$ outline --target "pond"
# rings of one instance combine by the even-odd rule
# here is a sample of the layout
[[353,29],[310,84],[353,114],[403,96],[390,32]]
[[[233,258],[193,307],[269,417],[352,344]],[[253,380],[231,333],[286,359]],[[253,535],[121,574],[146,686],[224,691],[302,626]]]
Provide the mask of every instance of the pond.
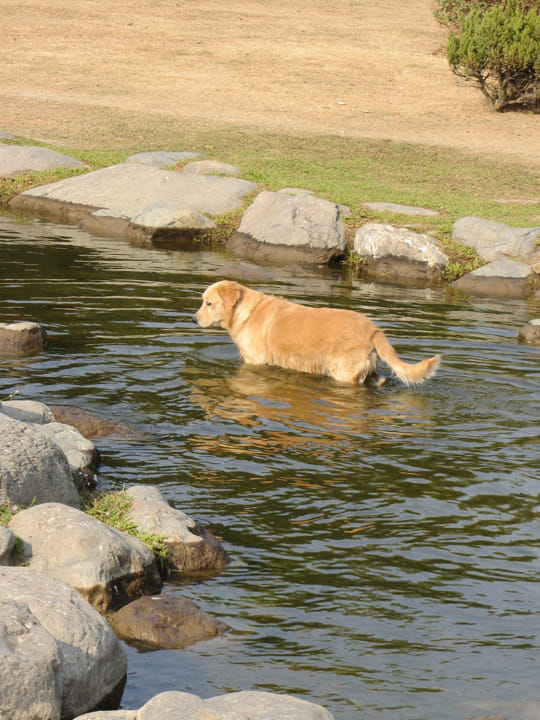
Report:
[[46,352],[21,359],[0,358],[0,399],[18,390],[22,398],[72,405],[124,422],[139,431],[136,437],[101,440],[100,488],[146,483],[158,486],[169,501],[220,535],[232,559],[230,567],[212,578],[176,580],[163,589],[192,600],[233,627],[232,633],[184,650],[141,653],[127,646],[129,669],[122,707],[138,707],[159,691],[177,689],[207,697],[243,688],[288,693],[325,705],[338,720],[443,720],[499,713],[521,717],[540,712],[540,684],[538,680],[540,583],[539,349],[517,344],[517,330],[540,310],[535,301],[470,299],[440,289],[405,289],[348,278],[341,270],[272,269],[266,278],[246,284],[311,305],[331,305],[365,312],[383,328],[404,360],[415,361],[441,352],[444,362],[436,378],[417,388],[406,388],[392,378],[383,389],[341,386],[328,379],[277,369],[242,366],[235,348],[225,331],[199,329],[191,322],[203,290],[237,261],[219,253],[141,249],[120,241],[90,236],[78,229],[37,222],[20,222],[0,217],[0,316],[3,321],[26,319],[41,322],[50,334]]

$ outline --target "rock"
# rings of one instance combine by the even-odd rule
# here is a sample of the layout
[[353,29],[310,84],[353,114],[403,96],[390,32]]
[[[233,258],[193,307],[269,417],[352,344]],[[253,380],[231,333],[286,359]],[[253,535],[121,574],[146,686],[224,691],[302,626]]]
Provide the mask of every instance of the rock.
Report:
[[37,431],[45,434],[63,451],[67,459],[72,472],[81,472],[86,474],[95,472],[100,464],[100,458],[99,453],[94,443],[90,440],[82,436],[80,432],[73,427],[62,423],[52,421],[45,424],[34,424],[33,426]]
[[[315,196],[314,192],[308,189],[302,188],[289,187],[277,190],[276,192],[281,193],[287,194],[300,197],[311,196]],[[344,205],[338,204],[337,207],[341,217],[349,217],[352,213],[350,207]]]
[[16,177],[27,172],[38,172],[63,168],[78,169],[88,167],[80,161],[47,148],[34,146],[0,145],[0,177]]
[[158,591],[162,583],[152,553],[148,547],[138,539],[109,526],[80,511],[58,503],[44,503],[22,511],[13,517],[8,526],[23,542],[23,554],[31,569],[50,573],[74,587],[95,607],[102,611],[117,607],[139,595]]
[[540,345],[540,319],[534,319],[522,327],[519,332],[518,337],[519,341],[527,344],[536,345]]
[[415,233],[405,228],[398,228],[391,225],[372,223],[368,223],[357,230],[354,240],[354,249],[366,263],[364,270],[369,274],[384,276],[403,281],[422,281],[437,282],[442,280],[445,268],[449,261],[447,256],[439,250],[433,238],[428,235]]
[[425,208],[394,203],[384,202],[364,202],[363,205],[370,209],[381,212],[386,212],[411,216],[437,216],[440,214],[437,211]]
[[272,274],[266,270],[255,265],[251,265],[235,263],[230,263],[220,268],[219,275],[222,278],[228,278],[248,282],[266,282],[274,279]]
[[39,402],[28,400],[12,400],[8,401],[0,402],[0,412],[7,416],[26,423],[42,424],[55,421],[55,418],[50,408],[46,405]]
[[474,248],[482,259],[489,262],[493,261],[520,258],[525,258],[535,251],[538,238],[540,232],[540,228],[513,228],[504,224],[476,217],[465,217],[457,220],[454,224],[452,232],[452,239]]
[[[46,718],[50,720],[61,720],[61,665],[60,650],[55,640],[32,613],[26,603],[5,598],[3,589],[0,604],[0,664],[3,680],[0,684],[0,718],[12,720],[27,720],[31,718]],[[0,574],[4,571],[0,567]]]
[[0,565],[13,565],[13,553],[15,546],[15,535],[7,528],[1,525],[0,526]]
[[143,650],[183,648],[224,633],[230,630],[229,626],[203,611],[194,603],[188,600],[170,595],[161,595],[157,596],[147,596],[133,601],[108,617],[110,623],[118,636],[125,641]]
[[[288,695],[281,695],[265,692],[247,691],[231,693],[210,698],[204,700],[190,693],[171,691],[158,694],[145,704],[138,712],[120,720],[334,720],[332,714],[322,706]],[[119,717],[113,713],[98,713],[81,716],[75,720],[113,720]]]
[[17,420],[9,418],[0,412],[0,435],[2,439],[2,452],[0,456],[0,505],[11,503],[25,506],[32,503],[53,502],[64,503],[78,507],[80,503],[78,492],[75,486],[66,456],[55,443],[41,432]]
[[202,154],[195,152],[179,152],[156,151],[152,152],[145,152],[134,154],[128,157],[125,162],[130,162],[151,165],[155,167],[164,169],[171,168],[180,162],[191,159],[200,158]]
[[452,283],[451,286],[461,291],[476,295],[499,297],[510,297],[515,298],[529,296],[533,291],[533,285],[531,281],[533,276],[532,269],[528,264],[514,261],[500,260],[488,264],[465,275]]
[[127,238],[143,245],[149,245],[162,246],[170,243],[176,248],[193,249],[202,232],[216,227],[215,223],[199,211],[186,208],[175,210],[158,207],[150,207],[135,216],[126,229],[125,234]]
[[28,322],[0,323],[0,353],[13,354],[22,354],[40,351],[45,346],[47,337],[46,332],[38,323]]
[[216,570],[222,569],[229,561],[227,554],[217,539],[197,522],[181,511],[173,508],[165,501],[157,487],[138,485],[129,488],[126,493],[132,502],[129,518],[137,527],[142,532],[166,537],[165,542],[169,549],[171,565],[185,572]]
[[[82,175],[28,190],[18,195],[9,202],[10,207],[18,212],[34,215],[59,222],[72,224],[84,221],[85,229],[92,232],[100,232],[103,225],[108,235],[117,233],[123,236],[130,232],[135,233],[134,218],[157,208],[174,214],[188,210],[205,215],[216,215],[232,211],[241,205],[244,195],[256,189],[256,184],[238,178],[207,176],[163,170],[149,165],[130,162],[116,165]],[[186,236],[186,228],[176,230],[181,241]],[[171,239],[175,229],[163,227]]]
[[233,234],[226,247],[235,254],[262,263],[285,264],[296,263],[325,264],[343,256],[345,251],[345,230],[337,205],[309,194],[293,195],[286,193],[262,191],[244,214],[238,231]]
[[241,169],[231,164],[212,160],[201,160],[186,164],[183,169],[183,173],[190,173],[206,175],[217,175],[237,177],[241,174]]
[[96,439],[112,436],[127,437],[134,436],[137,434],[135,430],[120,422],[109,418],[104,418],[93,413],[70,406],[50,406],[50,410],[53,414],[53,420],[75,427],[85,438]]
[[[125,682],[127,663],[122,647],[106,621],[82,598],[70,587],[56,578],[24,568],[0,568],[0,583],[2,587],[1,606],[14,608],[18,615],[21,638],[35,636],[32,646],[27,648],[26,654],[18,641],[11,643],[11,650],[20,664],[24,659],[30,668],[37,659],[42,658],[43,664],[33,677],[25,677],[23,672],[11,672],[4,674],[6,666],[2,663],[2,677],[9,677],[9,683],[0,682],[0,698],[6,686],[10,686],[12,708],[4,717],[15,718],[20,704],[31,702],[40,693],[53,690],[60,706],[51,715],[46,712],[19,716],[26,718],[72,717],[99,707],[109,708],[118,707]],[[2,623],[2,615],[0,610],[0,627]],[[0,700],[0,717],[2,712]]]
[[13,140],[14,138],[12,135],[3,131],[0,131],[0,140]]

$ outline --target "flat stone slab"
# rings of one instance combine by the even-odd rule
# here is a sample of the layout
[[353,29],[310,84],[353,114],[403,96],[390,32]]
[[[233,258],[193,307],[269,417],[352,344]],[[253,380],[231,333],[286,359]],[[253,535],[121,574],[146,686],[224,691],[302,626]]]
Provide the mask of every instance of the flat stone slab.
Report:
[[440,215],[437,211],[430,209],[419,207],[386,202],[364,202],[363,205],[368,208],[380,212],[385,212],[408,215],[409,216],[436,216]]
[[183,173],[189,173],[207,175],[220,175],[238,177],[241,173],[241,169],[234,165],[218,161],[210,160],[200,160],[198,161],[191,162],[184,166]]
[[88,167],[83,163],[76,159],[44,147],[8,145],[0,145],[0,177],[14,177],[29,172],[38,172],[63,168],[76,169]]
[[166,223],[165,231],[174,236],[175,228],[179,235],[187,230],[182,221],[180,230],[174,227],[176,217],[185,218],[188,210],[196,217],[198,224],[196,231],[200,231],[201,215],[217,215],[232,211],[241,205],[243,196],[257,188],[254,183],[237,178],[192,174],[166,170],[135,162],[128,162],[108,167],[100,170],[28,190],[18,195],[10,201],[10,206],[17,211],[61,222],[77,223],[84,219],[93,218],[94,225],[85,228],[92,232],[100,232],[101,225],[115,221],[116,225],[110,234],[129,235],[129,229],[145,227],[141,221],[149,212],[150,224],[147,229],[152,237],[156,232],[155,218],[158,211],[162,213]]
[[200,158],[202,154],[195,152],[179,152],[157,151],[152,151],[133,154],[126,159],[126,162],[138,163],[152,166],[163,169],[170,168],[185,160],[190,160]]

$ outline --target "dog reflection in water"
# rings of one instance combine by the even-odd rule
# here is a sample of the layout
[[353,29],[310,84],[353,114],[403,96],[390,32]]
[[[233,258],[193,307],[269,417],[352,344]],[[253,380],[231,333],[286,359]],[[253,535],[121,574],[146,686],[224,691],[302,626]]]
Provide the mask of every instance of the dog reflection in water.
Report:
[[382,386],[386,380],[375,372],[380,358],[393,372],[406,386],[422,383],[434,376],[440,364],[440,355],[411,364],[401,361],[381,329],[363,314],[344,309],[314,308],[298,304],[248,288],[232,281],[225,280],[212,284],[203,294],[202,304],[193,319],[201,328],[218,327],[226,329],[237,346],[245,363],[256,365],[268,365],[315,374],[326,375],[341,383],[360,384],[370,381]]

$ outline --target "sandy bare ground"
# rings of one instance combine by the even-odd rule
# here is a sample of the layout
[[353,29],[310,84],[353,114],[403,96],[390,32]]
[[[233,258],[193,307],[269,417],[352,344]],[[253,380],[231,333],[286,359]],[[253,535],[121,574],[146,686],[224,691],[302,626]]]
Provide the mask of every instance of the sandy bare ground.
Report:
[[0,130],[32,137],[47,137],[91,145],[92,125],[113,123],[114,112],[127,112],[133,116],[153,114],[181,121],[256,127],[305,135],[319,133],[353,137],[381,138],[455,148],[520,162],[530,168],[540,165],[539,115],[510,113],[497,115],[488,108],[480,92],[451,74],[444,53],[446,34],[433,18],[431,0],[117,0],[113,3],[90,0],[3,0],[0,27]]

